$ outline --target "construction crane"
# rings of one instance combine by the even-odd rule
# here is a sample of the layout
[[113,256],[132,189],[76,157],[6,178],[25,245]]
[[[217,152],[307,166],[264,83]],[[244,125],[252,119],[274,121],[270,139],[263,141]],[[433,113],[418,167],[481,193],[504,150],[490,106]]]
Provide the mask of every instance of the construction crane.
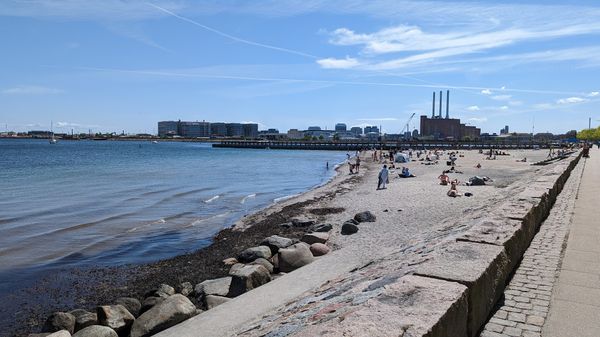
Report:
[[408,120],[407,121],[402,131],[402,135],[404,136],[406,132],[410,132],[409,125],[409,124],[412,120],[416,113],[412,113],[412,114]]

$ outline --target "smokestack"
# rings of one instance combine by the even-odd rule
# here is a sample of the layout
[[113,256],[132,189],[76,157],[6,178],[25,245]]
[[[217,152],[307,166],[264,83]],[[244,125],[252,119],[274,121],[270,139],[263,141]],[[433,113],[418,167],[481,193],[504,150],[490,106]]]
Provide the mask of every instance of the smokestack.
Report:
[[435,116],[435,102],[436,94],[434,90],[433,94],[432,109],[432,118],[431,116],[432,120]]
[[439,104],[439,117],[441,120],[442,116],[442,108],[443,100],[442,102],[443,97],[443,93],[444,92],[440,91]]
[[446,119],[449,119],[449,90],[447,90],[446,99]]

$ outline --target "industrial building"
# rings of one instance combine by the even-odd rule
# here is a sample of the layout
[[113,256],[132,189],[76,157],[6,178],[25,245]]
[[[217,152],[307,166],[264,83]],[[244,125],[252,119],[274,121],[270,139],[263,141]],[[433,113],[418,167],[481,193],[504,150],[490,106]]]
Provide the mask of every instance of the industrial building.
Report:
[[460,119],[456,119],[450,118],[449,111],[449,89],[446,94],[446,111],[445,118],[442,117],[443,95],[441,90],[439,94],[439,114],[436,116],[436,92],[433,93],[432,112],[431,118],[424,115],[420,116],[420,138],[426,138],[437,139],[441,140],[446,139],[458,140],[471,139],[478,139],[481,133],[480,129],[473,126],[469,126],[461,123]]
[[210,123],[205,121],[199,122],[180,121],[162,121],[158,122],[158,133],[159,137],[172,137],[195,138],[223,137],[242,138],[258,138],[258,124],[252,123],[224,123],[220,122],[214,123]]

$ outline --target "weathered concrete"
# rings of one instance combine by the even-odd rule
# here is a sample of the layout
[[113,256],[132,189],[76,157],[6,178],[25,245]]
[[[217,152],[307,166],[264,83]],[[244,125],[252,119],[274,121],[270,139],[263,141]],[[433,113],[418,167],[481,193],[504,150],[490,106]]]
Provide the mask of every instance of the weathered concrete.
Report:
[[460,283],[468,287],[468,305],[469,309],[467,326],[469,336],[476,336],[480,328],[485,322],[489,313],[502,294],[507,279],[510,271],[510,266],[508,258],[502,246],[464,242],[457,242],[436,253],[432,259],[416,269],[416,275],[436,278]]

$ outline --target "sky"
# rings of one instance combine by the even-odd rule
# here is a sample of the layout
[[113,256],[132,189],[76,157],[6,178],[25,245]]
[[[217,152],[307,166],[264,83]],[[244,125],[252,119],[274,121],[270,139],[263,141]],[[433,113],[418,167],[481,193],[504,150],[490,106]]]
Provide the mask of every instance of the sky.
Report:
[[498,1],[306,0],[199,1],[185,0],[1,0],[0,11],[0,131],[49,130],[52,122],[55,132],[97,132],[156,133],[158,120],[194,120],[259,123],[259,128],[304,129],[313,125],[331,129],[339,121],[351,126],[380,125],[385,133],[401,133],[413,112],[416,117],[407,124],[410,130],[418,127],[418,115],[431,115],[432,91],[450,90],[450,116],[493,134],[508,124],[511,131],[564,133],[569,130],[587,128],[590,117],[594,126],[600,125],[600,1]]

